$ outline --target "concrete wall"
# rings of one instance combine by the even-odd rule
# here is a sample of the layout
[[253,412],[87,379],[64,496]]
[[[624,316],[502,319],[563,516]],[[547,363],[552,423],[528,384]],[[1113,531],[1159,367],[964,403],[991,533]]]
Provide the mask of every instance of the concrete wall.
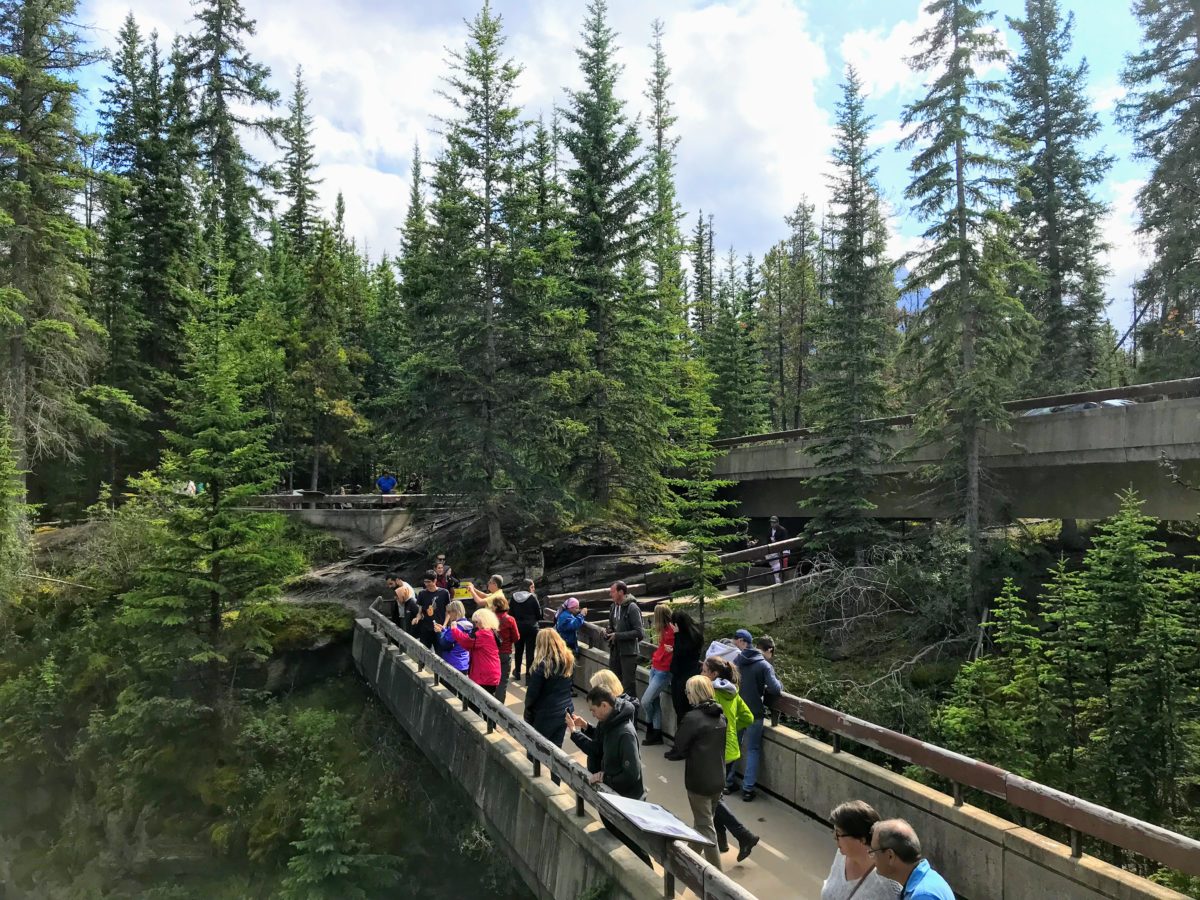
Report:
[[[1115,493],[1132,485],[1146,501],[1147,514],[1181,520],[1200,512],[1200,498],[1193,492],[1171,482],[1158,463],[1162,453],[1179,462],[1183,478],[1200,480],[1200,397],[1142,404],[1033,417],[1014,417],[1011,430],[985,436],[984,463],[994,478],[998,493],[1006,497],[1015,517],[1103,518],[1116,512]],[[740,482],[736,490],[743,515],[766,516],[802,504],[808,495],[802,480],[824,472],[807,449],[812,443],[805,440],[735,447],[716,466],[716,476]],[[916,447],[917,432],[910,428],[891,431],[886,438],[894,453],[910,455],[876,466],[875,473],[882,477],[875,501],[878,515],[888,517],[928,517],[945,512],[911,476],[921,466],[940,460],[946,448],[938,444]]]
[[[956,809],[952,797],[846,753],[835,753],[831,746],[786,727],[766,728],[758,787],[824,822],[835,805],[850,799],[864,799],[886,817],[900,817],[912,822],[930,859],[964,900],[1188,900],[1184,896],[1091,857],[1073,860],[1067,846],[966,804]],[[607,666],[607,654],[585,648],[575,679],[581,688],[597,669]],[[673,735],[676,723],[669,694],[663,702],[664,730]],[[639,669],[639,694],[647,688],[649,673],[645,667]]]
[[534,894],[546,900],[575,900],[607,884],[613,900],[651,900],[662,896],[661,884],[625,847],[607,833],[594,817],[576,817],[574,795],[552,784],[548,777],[535,778],[522,750],[498,731],[488,735],[482,718],[461,709],[461,703],[445,688],[434,686],[431,674],[417,672],[414,665],[372,631],[370,620],[356,620],[353,649],[354,663],[412,739],[436,766],[465,790],[501,853],[511,862]]

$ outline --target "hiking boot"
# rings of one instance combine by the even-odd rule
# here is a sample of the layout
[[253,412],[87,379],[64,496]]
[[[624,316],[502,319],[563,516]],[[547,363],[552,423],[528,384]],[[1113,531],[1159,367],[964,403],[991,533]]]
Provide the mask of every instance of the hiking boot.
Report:
[[737,791],[737,787],[733,784],[727,784],[723,790],[723,795],[728,796],[733,794]]
[[741,862],[749,857],[754,847],[759,843],[760,839],[758,835],[751,835],[744,842],[740,842],[739,851],[737,858],[737,862]]
[[742,800],[745,802],[749,802],[754,800],[756,796],[756,789],[747,789],[742,791]]
[[727,833],[722,832],[717,835],[717,847],[719,852],[722,853],[728,852],[729,848]]

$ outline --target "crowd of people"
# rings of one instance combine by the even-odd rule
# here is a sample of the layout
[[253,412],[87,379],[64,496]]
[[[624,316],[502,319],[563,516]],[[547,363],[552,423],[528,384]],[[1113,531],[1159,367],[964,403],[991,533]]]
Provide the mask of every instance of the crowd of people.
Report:
[[[640,645],[647,637],[640,608],[623,581],[610,586],[610,605],[603,633],[609,649],[608,666],[590,677],[585,698],[592,722],[577,714],[573,679],[579,659],[579,635],[586,622],[587,608],[571,597],[546,622],[534,582],[527,579],[509,602],[501,575],[491,575],[484,590],[455,578],[443,555],[438,557],[418,592],[395,573],[387,577],[396,599],[396,618],[407,631],[486,692],[505,702],[509,681],[524,681],[523,717],[544,739],[561,748],[567,736],[584,753],[591,783],[602,784],[623,797],[645,800],[647,792],[642,763],[642,748],[664,743],[662,698],[669,690],[676,721],[674,740],[664,758],[683,762],[685,787],[695,830],[710,842],[703,850],[708,861],[720,870],[732,834],[740,863],[749,857],[761,838],[737,817],[726,799],[739,792],[744,803],[755,800],[767,710],[784,689],[774,667],[774,640],[739,628],[719,653],[707,653],[703,631],[688,611],[660,603],[653,609],[652,634],[656,642],[647,689],[639,698],[637,679]],[[953,891],[922,855],[920,841],[910,824],[901,819],[884,819],[866,803],[855,799],[837,806],[829,816],[837,849],[820,900],[953,900]],[[600,815],[604,826],[649,865],[647,851]],[[639,718],[644,719],[645,739],[639,739]],[[743,762],[740,783],[736,763]]]

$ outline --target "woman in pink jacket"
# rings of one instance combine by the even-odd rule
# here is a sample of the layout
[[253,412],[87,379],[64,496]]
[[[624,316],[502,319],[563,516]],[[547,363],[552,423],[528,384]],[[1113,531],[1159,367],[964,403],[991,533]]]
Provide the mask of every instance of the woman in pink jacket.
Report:
[[499,649],[499,622],[494,612],[487,608],[481,608],[474,613],[471,620],[474,626],[473,632],[469,633],[453,625],[452,635],[457,644],[469,652],[468,678],[473,682],[495,697],[501,678],[501,667]]

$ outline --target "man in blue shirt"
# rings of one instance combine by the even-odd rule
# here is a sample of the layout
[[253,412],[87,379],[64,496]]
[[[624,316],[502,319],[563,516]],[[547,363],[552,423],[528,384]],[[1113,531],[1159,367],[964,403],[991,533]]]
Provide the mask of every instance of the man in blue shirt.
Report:
[[922,857],[920,842],[911,825],[903,819],[893,819],[877,822],[872,829],[869,854],[873,859],[880,875],[904,885],[900,900],[955,900],[955,896],[945,879],[931,867],[929,861]]
[[382,494],[386,495],[391,494],[397,485],[397,479],[389,472],[384,472],[376,481],[376,485]]

